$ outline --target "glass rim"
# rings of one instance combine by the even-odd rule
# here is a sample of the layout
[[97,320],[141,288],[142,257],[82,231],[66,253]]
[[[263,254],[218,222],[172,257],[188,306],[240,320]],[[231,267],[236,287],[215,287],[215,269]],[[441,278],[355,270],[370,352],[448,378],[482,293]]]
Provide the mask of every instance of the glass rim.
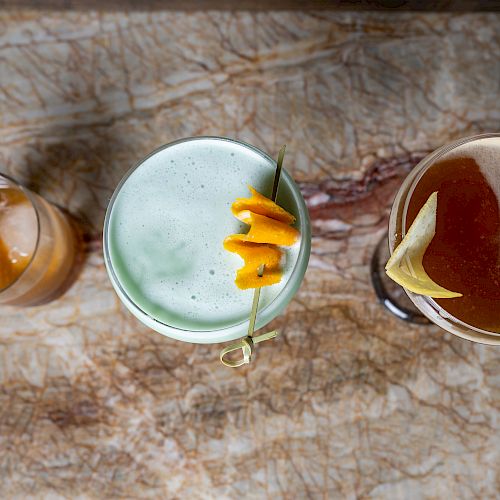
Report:
[[12,289],[15,284],[19,282],[31,266],[39,247],[41,237],[40,222],[40,214],[35,202],[35,195],[27,188],[10,176],[0,171],[0,177],[5,179],[24,194],[28,200],[35,214],[36,222],[36,228],[37,232],[35,244],[33,248],[32,254],[27,264],[15,279],[3,288],[0,288],[0,297],[9,290]]
[[[401,238],[404,238],[406,234],[406,217],[411,197],[417,185],[427,170],[446,154],[465,144],[479,140],[500,137],[500,133],[486,133],[465,137],[448,143],[436,149],[421,160],[410,172],[407,177],[411,180],[403,200],[400,200],[399,204],[404,203],[403,209],[401,215]],[[424,295],[415,294],[403,287],[405,291],[414,304],[435,324],[443,328],[431,315],[427,315],[422,309],[422,307],[431,308],[442,320],[451,321],[464,329],[469,329],[475,334],[479,334],[482,336],[495,337],[500,338],[500,332],[494,332],[480,328],[465,322],[456,317],[441,306],[432,298]],[[404,180],[395,197],[395,203],[400,193],[407,187]],[[396,205],[393,205],[391,212],[391,219],[389,223],[389,228],[393,225],[392,214]],[[389,247],[392,256],[393,250],[391,243]],[[412,179],[410,176],[415,170],[416,174]],[[391,234],[391,230],[389,229],[389,238]]]
[[[103,250],[105,266],[112,277],[112,285],[117,288],[128,304],[145,316],[155,324],[166,329],[171,332],[188,333],[193,332],[197,335],[222,333],[231,331],[248,323],[248,318],[228,326],[206,330],[190,330],[171,325],[159,320],[139,306],[130,296],[122,285],[114,270],[109,249],[109,229],[112,211],[117,198],[121,190],[128,179],[136,170],[150,158],[164,150],[182,143],[200,140],[216,140],[238,144],[253,151],[271,163],[276,164],[275,160],[265,152],[254,146],[243,141],[221,136],[202,135],[204,136],[193,136],[176,140],[162,145],[137,162],[125,173],[116,187],[108,204],[105,216],[103,234]],[[286,298],[290,292],[292,298],[301,283],[307,267],[302,268],[299,264],[303,259],[309,260],[310,251],[311,231],[308,211],[305,202],[299,189],[284,166],[281,173],[281,180],[285,177],[290,184],[292,197],[299,213],[301,225],[300,230],[301,234],[300,247],[294,267],[287,282],[283,288],[272,301],[259,311],[260,316],[278,311],[275,317],[279,314],[283,302],[287,305]],[[221,341],[231,340],[242,336],[238,335]]]

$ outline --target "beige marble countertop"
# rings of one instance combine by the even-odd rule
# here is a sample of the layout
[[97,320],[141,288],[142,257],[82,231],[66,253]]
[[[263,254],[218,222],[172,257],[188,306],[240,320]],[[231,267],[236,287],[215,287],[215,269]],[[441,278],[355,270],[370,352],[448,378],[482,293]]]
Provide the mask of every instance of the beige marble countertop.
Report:
[[[0,168],[87,222],[86,264],[78,280],[63,297],[47,306],[22,310],[6,307],[0,309],[0,498],[180,498],[199,499],[265,498],[394,499],[496,498],[500,489],[500,349],[462,341],[435,327],[412,326],[396,320],[377,303],[369,278],[369,262],[375,245],[385,231],[390,203],[402,178],[423,154],[456,137],[500,129],[500,14],[458,14],[285,12],[273,13],[174,12],[126,13],[12,11],[0,13]],[[145,328],[126,311],[112,290],[104,268],[100,239],[105,208],[115,185],[130,166],[157,146],[178,138],[200,134],[225,135],[245,140],[275,155],[281,143],[288,143],[287,166],[301,186],[310,207],[313,229],[313,247],[309,269],[299,294],[273,326],[282,331],[279,340],[259,348],[255,364],[237,371],[220,366],[217,346],[191,345],[170,340]]]

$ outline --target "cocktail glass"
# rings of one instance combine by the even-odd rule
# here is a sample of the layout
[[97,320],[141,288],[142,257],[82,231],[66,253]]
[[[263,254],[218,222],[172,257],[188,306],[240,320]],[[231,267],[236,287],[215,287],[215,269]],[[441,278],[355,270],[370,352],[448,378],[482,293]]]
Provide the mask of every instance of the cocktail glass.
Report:
[[0,304],[23,306],[39,305],[55,299],[65,291],[73,279],[79,256],[80,239],[76,227],[61,210],[6,175],[0,173],[0,262],[2,277],[0,281]]
[[[403,288],[384,277],[382,263],[386,262],[388,257],[407,232],[406,217],[411,197],[419,181],[427,171],[439,161],[446,159],[461,147],[466,145],[479,146],[483,140],[500,139],[500,134],[483,134],[461,139],[443,146],[427,156],[415,166],[405,179],[397,193],[392,207],[389,222],[388,236],[389,244],[387,253],[387,239],[379,244],[372,259],[371,273],[375,291],[380,302],[393,314],[404,320],[415,323],[423,324],[431,322],[451,333],[465,339],[485,344],[500,345],[500,334],[480,328],[462,321],[451,314],[430,297],[413,293],[405,288],[406,297],[401,297],[399,292]],[[500,179],[500,148],[498,158],[498,176]]]
[[[187,239],[198,238],[202,252],[203,238],[193,227],[199,221],[193,220],[192,203],[194,189],[204,200],[210,187],[210,172],[204,170],[218,167],[207,158],[207,165],[193,153],[190,157],[190,151],[204,147],[208,155],[220,149],[225,151],[223,161],[231,165],[224,173],[222,184],[217,186],[221,193],[214,202],[223,202],[224,211],[219,211],[217,216],[211,214],[210,205],[199,209],[198,217],[204,218],[206,227],[219,227],[223,220],[232,218],[230,206],[236,195],[229,188],[224,191],[224,185],[237,178],[238,182],[249,183],[245,170],[238,165],[238,156],[254,158],[264,170],[271,190],[276,163],[270,156],[257,148],[248,144],[222,137],[193,137],[166,144],[153,152],[129,171],[120,182],[112,197],[107,210],[104,227],[104,258],[111,282],[116,292],[129,311],[148,327],[164,335],[178,340],[195,343],[214,343],[230,341],[246,335],[252,300],[248,299],[248,314],[233,323],[222,326],[197,327],[179,326],[176,322],[162,319],[162,307],[156,308],[157,314],[143,306],[143,296],[138,291],[137,278],[128,280],[123,276],[135,257],[124,257],[115,247],[116,234],[121,226],[129,224],[126,220],[118,222],[119,212],[126,209],[123,192],[130,188],[135,176],[142,175],[146,168],[160,173],[166,188],[158,191],[147,176],[136,187],[137,196],[144,196],[147,190],[155,191],[159,197],[173,197],[180,208],[175,214],[177,227],[172,237],[178,239],[181,232]],[[288,274],[287,281],[277,295],[260,309],[257,316],[256,329],[263,327],[281,313],[297,292],[305,273],[310,253],[311,237],[308,211],[299,189],[285,169],[282,172],[277,201],[285,199],[288,208],[297,217],[296,226],[301,234],[300,243],[293,268]],[[172,287],[180,293],[185,293],[182,283],[174,277],[178,270],[172,265],[164,275],[161,286],[159,277],[154,286]],[[161,200],[151,203],[151,197],[147,196],[147,209],[138,207],[145,222],[161,209]],[[183,261],[177,267],[191,265],[181,249],[167,255],[168,240],[165,244],[166,259]],[[141,259],[150,261],[144,262],[145,270],[162,264],[161,258],[150,257],[141,249]],[[234,275],[227,274],[227,296],[243,293],[233,285]],[[206,250],[215,258],[222,249],[223,236]],[[182,315],[189,315],[189,307],[195,312],[200,305],[192,294],[193,301],[182,307]],[[176,179],[176,188],[169,188],[169,177],[160,172],[169,168],[177,170],[171,170],[171,177]],[[221,273],[210,270],[208,264],[206,269],[202,268],[194,271],[208,275],[209,271],[216,280]],[[224,296],[204,298],[219,301],[220,308],[224,307]],[[192,169],[204,169],[199,174],[205,181],[193,176]],[[175,311],[168,312],[182,323],[185,318],[177,316]],[[178,180],[181,171],[187,175],[179,186]],[[146,239],[158,228],[151,228],[146,235]],[[167,220],[173,215],[165,212],[164,216]],[[184,154],[179,161],[181,148]],[[235,269],[226,269],[234,274]],[[150,304],[154,297],[145,302]],[[159,259],[157,263],[150,260]],[[186,208],[183,214],[183,203]],[[173,158],[175,152],[175,164]]]

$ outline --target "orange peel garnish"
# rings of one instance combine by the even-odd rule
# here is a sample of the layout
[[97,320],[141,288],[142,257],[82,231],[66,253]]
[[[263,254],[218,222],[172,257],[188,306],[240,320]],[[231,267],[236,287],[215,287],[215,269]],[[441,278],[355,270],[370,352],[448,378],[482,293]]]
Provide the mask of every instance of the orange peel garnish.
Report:
[[274,219],[245,210],[237,213],[236,217],[243,222],[251,226],[249,232],[245,235],[237,235],[241,241],[248,241],[256,243],[264,243],[285,246],[291,246],[298,240],[299,233],[296,229],[284,223]]
[[[237,237],[242,235],[234,235],[227,237],[224,241],[224,248],[230,252],[237,253],[244,261],[244,266],[237,271],[235,282],[240,289],[254,288],[271,285],[279,282],[281,278],[281,273],[280,266],[282,255],[282,251],[277,247],[265,244],[259,244],[241,240]],[[264,272],[262,277],[258,277],[258,269],[263,263],[264,267]]]
[[[290,225],[295,221],[295,217],[271,200],[257,192],[253,187],[248,186],[252,196],[248,198],[238,198],[232,205],[232,211],[236,218],[250,226],[248,234],[235,234],[227,237],[224,241],[224,248],[228,251],[238,254],[244,261],[244,266],[237,271],[235,283],[240,289],[257,288],[278,283],[281,279],[282,274],[280,266],[283,254],[277,246],[291,246],[298,240],[300,233]],[[264,271],[262,276],[258,276],[258,268],[264,264]]]
[[249,198],[238,198],[232,205],[232,213],[238,218],[238,214],[244,211],[251,211],[252,213],[262,215],[284,223],[289,225],[295,223],[295,217],[270,199],[261,194],[249,185],[248,188],[250,191],[252,196]]

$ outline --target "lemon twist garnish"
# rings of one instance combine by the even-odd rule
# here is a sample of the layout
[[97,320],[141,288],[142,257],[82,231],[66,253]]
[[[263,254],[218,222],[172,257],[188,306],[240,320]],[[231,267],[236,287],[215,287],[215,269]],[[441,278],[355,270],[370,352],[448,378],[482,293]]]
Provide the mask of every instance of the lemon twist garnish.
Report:
[[411,292],[435,298],[455,298],[463,295],[460,293],[451,291],[441,286],[431,279],[424,269],[422,261],[427,248],[435,235],[436,227],[437,201],[437,192],[433,192],[419,212],[401,243],[397,246],[385,267],[387,276]]

